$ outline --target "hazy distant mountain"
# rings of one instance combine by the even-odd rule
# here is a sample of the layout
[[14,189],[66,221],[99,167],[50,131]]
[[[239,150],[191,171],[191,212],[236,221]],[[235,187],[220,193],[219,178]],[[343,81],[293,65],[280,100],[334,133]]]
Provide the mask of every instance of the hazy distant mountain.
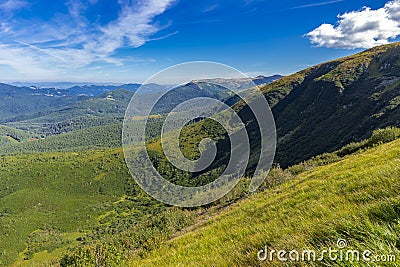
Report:
[[85,82],[10,82],[9,84],[14,86],[21,87],[27,87],[46,88],[50,88],[65,89],[77,86],[94,85],[105,86],[103,85],[118,86],[122,84],[120,83],[105,83]]
[[[75,101],[65,105],[57,106],[50,108],[44,108],[35,112],[15,114],[12,118],[7,117],[0,119],[0,122],[5,123],[10,126],[46,135],[51,134],[56,134],[68,131],[71,129],[79,129],[101,125],[110,124],[122,121],[127,107],[133,95],[134,86],[131,86],[131,91],[124,89],[119,89],[102,93],[93,97],[81,96],[81,101]],[[190,82],[188,84],[176,87],[171,90],[162,97],[153,108],[152,113],[161,114],[168,113],[179,104],[190,99],[197,97],[208,97],[218,99],[222,101],[231,97],[232,93],[222,86],[201,82]],[[139,106],[134,107],[138,115],[147,107],[153,104],[153,100],[161,96],[166,87],[153,84],[148,85],[148,94],[143,94]],[[78,96],[53,97],[33,96],[38,99],[41,98],[54,101],[66,99]]]
[[[120,104],[117,109],[108,106],[115,106],[115,102],[105,101],[103,96],[111,92],[115,92],[114,94],[120,95],[123,91],[125,96],[130,92],[129,97],[132,97],[132,92],[136,92],[141,85],[137,84],[109,85],[77,85],[66,88],[65,87],[74,83],[62,82],[64,83],[34,83],[29,86],[23,86],[19,87],[12,85],[4,84],[0,84],[0,122],[13,122],[30,120],[38,118],[47,119],[53,118],[48,122],[60,119],[60,111],[68,106],[69,113],[62,114],[62,120],[67,119],[68,115],[71,117],[91,115],[98,116],[119,116],[123,115],[130,98],[126,97]],[[166,112],[172,107],[184,101],[194,97],[213,97],[222,100],[229,98],[233,95],[225,89],[228,88],[237,91],[247,89],[255,85],[265,85],[283,76],[275,75],[270,77],[259,76],[251,79],[226,79],[222,78],[209,80],[197,81],[192,82],[174,89],[166,97],[167,101],[163,101],[164,105],[156,107],[156,112],[162,113]],[[166,92],[165,91],[174,87],[173,85],[145,84],[143,92],[150,94]],[[44,85],[53,85],[60,86],[59,88],[51,87],[40,87]],[[13,83],[16,84],[24,85],[28,83]],[[230,105],[237,100],[231,100]],[[93,99],[87,99],[91,97],[96,97]],[[92,103],[87,107],[88,103]]]
[[[48,109],[53,109],[59,107],[70,105],[83,100],[89,97],[99,96],[106,93],[123,89],[130,92],[136,92],[141,85],[139,84],[126,84],[117,86],[113,85],[91,85],[75,86],[67,89],[57,88],[43,88],[35,86],[25,86],[19,87],[12,85],[0,83],[0,122],[6,122],[10,117],[30,118],[36,114],[46,113]],[[145,88],[144,92],[151,94],[152,93],[165,91],[172,86],[168,86],[155,84],[148,84],[143,87]],[[128,104],[129,100],[126,101]]]
[[[0,83],[0,95],[6,95],[10,96],[21,95],[42,96],[53,97],[74,96],[78,95],[83,96],[97,96],[107,92],[113,91],[121,89],[127,90],[135,93],[142,85],[137,83],[129,84],[107,84],[85,83],[63,82],[14,82],[10,84],[4,84]],[[265,85],[283,77],[280,74],[268,77],[262,76],[258,76],[254,78],[246,79],[227,79],[223,78],[200,80],[193,82],[212,83],[217,84],[237,91],[247,89],[252,87],[255,85]],[[143,85],[145,93],[152,93],[163,92],[175,86],[176,85],[163,85],[151,83],[149,84]]]
[[199,82],[212,83],[220,85],[235,91],[239,91],[247,89],[254,87],[254,85],[266,85],[279,79],[283,77],[284,76],[278,75],[274,75],[268,77],[262,76],[258,76],[254,78],[248,78],[250,79],[245,78],[231,79],[220,78],[212,79],[206,79],[195,81]]
[[[134,84],[112,85],[99,85],[92,84],[88,85],[77,85],[70,87],[66,88],[52,87],[40,87],[35,85],[20,87],[19,91],[27,94],[34,95],[43,95],[55,97],[68,96],[75,95],[96,96],[107,92],[114,91],[120,89],[124,89],[133,92],[137,92],[138,88],[142,86],[141,84]],[[167,85],[149,84],[143,86],[145,90],[142,92],[150,93],[163,91],[171,87]]]
[[117,85],[119,86],[111,85],[91,85],[75,86],[61,91],[66,95],[80,95],[95,96],[108,92],[120,89],[123,89],[134,92],[142,85],[139,84],[127,84],[123,85]]
[[276,74],[277,75],[269,76],[263,76],[261,75],[256,77],[252,79],[255,84],[257,85],[268,84],[280,79],[284,77],[284,76]]
[[84,99],[86,97],[74,95],[61,97],[55,97],[54,95],[43,92],[37,93],[35,89],[27,87],[17,87],[10,85],[4,84],[0,84],[0,120],[4,120],[11,117],[24,114],[32,114],[52,108],[59,107],[71,104]]
[[[68,95],[78,95],[80,94],[90,96],[95,96],[112,91],[123,89],[128,91],[135,92],[142,86],[141,84],[124,84],[122,85],[91,85],[75,86],[64,90],[60,90],[63,94]],[[142,92],[143,93],[149,93],[162,92],[170,88],[172,86],[168,85],[150,84],[143,85]]]

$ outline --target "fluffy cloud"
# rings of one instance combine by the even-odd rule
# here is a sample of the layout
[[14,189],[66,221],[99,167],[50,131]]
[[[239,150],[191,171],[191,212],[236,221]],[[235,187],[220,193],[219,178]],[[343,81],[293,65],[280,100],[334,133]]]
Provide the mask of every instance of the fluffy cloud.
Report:
[[323,24],[306,35],[312,43],[318,46],[332,48],[354,49],[355,48],[370,48],[379,45],[386,44],[400,35],[400,0],[389,1],[384,7],[376,10],[366,7],[359,11],[355,11],[343,14],[338,16],[339,20],[337,25],[327,24]]

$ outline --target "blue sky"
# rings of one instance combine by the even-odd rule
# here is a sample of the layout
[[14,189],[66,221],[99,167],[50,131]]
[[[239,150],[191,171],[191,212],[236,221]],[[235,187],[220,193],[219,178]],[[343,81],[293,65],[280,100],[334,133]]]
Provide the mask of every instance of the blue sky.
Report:
[[230,65],[251,76],[279,74],[289,74],[315,64],[354,53],[373,46],[395,41],[400,34],[400,0],[387,1],[333,0],[282,0],[278,1],[246,0],[219,0],[213,1],[167,0],[163,1],[155,0],[126,1],[120,0],[88,0],[50,1],[0,0],[0,81],[76,81],[99,82],[142,82],[150,76],[166,67],[179,63],[198,60],[219,62]]

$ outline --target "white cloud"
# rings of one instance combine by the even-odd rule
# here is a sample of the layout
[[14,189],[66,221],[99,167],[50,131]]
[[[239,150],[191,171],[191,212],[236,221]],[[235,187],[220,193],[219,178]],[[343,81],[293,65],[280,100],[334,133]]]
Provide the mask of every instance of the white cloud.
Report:
[[0,4],[0,10],[7,13],[9,12],[13,12],[20,9],[25,7],[28,6],[28,2],[21,0],[7,0]]
[[[126,61],[115,56],[117,50],[124,47],[138,47],[144,45],[147,41],[155,40],[154,35],[169,25],[161,26],[154,21],[155,17],[165,12],[174,0],[149,0],[137,1],[133,4],[128,1],[118,1],[121,8],[117,18],[104,25],[89,21],[84,15],[91,4],[97,4],[96,0],[87,1],[79,0],[70,0],[66,3],[68,10],[67,14],[57,13],[50,21],[38,21],[10,20],[0,21],[0,64],[6,65],[15,69],[18,73],[31,76],[40,74],[47,77],[66,73],[80,69],[97,62],[102,62],[120,66]],[[22,6],[22,1],[16,0],[10,0],[0,6],[3,10],[7,4],[8,10],[12,10],[10,2],[19,2]]]
[[333,4],[345,1],[343,0],[332,0],[330,1],[320,2],[311,4],[303,5],[294,7],[291,9],[298,9],[314,7],[320,6]]
[[209,6],[208,6],[201,11],[204,13],[211,12],[219,8],[219,4],[214,4]]
[[395,0],[386,3],[384,7],[374,10],[368,7],[364,7],[362,10],[346,13],[338,16],[339,20],[337,25],[327,24],[323,24],[317,28],[305,35],[310,39],[312,43],[318,46],[332,48],[354,49],[355,48],[370,48],[379,45],[387,44],[388,43],[400,35],[400,0]]
[[52,69],[43,67],[43,66],[51,63],[52,62],[59,62],[55,58],[51,57],[44,56],[41,52],[36,51],[32,48],[28,48],[18,47],[8,45],[0,44],[0,64],[6,65],[18,71],[18,75],[15,77],[25,78],[26,76],[33,77],[46,77],[50,79],[58,75],[59,71],[55,68]]
[[11,29],[6,22],[2,22],[0,25],[0,33],[5,33],[10,32]]

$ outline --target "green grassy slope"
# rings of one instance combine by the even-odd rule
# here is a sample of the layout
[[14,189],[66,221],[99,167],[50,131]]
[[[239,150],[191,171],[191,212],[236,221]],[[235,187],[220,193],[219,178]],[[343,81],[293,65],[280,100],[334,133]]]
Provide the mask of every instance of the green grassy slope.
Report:
[[[270,190],[250,197],[235,204],[213,218],[199,223],[192,230],[165,243],[142,258],[130,262],[132,266],[256,266],[269,263],[257,261],[257,252],[266,245],[273,249],[283,249],[287,251],[294,249],[301,251],[308,248],[318,251],[328,247],[336,248],[335,244],[338,238],[347,239],[350,248],[363,250],[368,248],[375,254],[395,254],[400,261],[400,252],[398,246],[398,237],[400,233],[400,201],[399,197],[400,187],[400,139],[350,156],[338,162],[311,170],[297,176],[293,179]],[[364,266],[366,262],[360,263],[341,262],[341,266]],[[327,266],[336,265],[332,262],[326,261]],[[398,262],[386,266],[397,266]],[[275,261],[274,265],[280,264]]]
[[[207,216],[215,216],[215,211],[247,196],[248,179],[244,179],[235,190],[219,201],[203,209],[170,209],[159,203],[140,190],[128,173],[120,149],[112,150],[63,153],[44,153],[1,157],[0,182],[0,220],[2,239],[0,248],[5,251],[0,257],[3,265],[8,265],[14,262],[16,266],[48,266],[45,264],[68,266],[95,266],[97,262],[111,266],[125,266],[133,257],[139,259],[149,252],[159,249],[160,244],[173,237],[182,229],[197,221],[207,220]],[[387,142],[400,137],[400,129],[388,129],[377,131],[369,140],[348,146],[331,155],[326,154],[284,171],[275,168],[268,176],[262,190],[293,177],[293,173],[299,173],[330,162],[333,167],[344,156],[383,142]],[[358,168],[356,160],[362,153],[345,159],[355,162],[353,167]],[[254,218],[262,218],[255,210]],[[199,227],[195,225],[184,231]],[[363,169],[367,174],[370,169]],[[383,150],[390,152],[392,148]],[[238,227],[244,227],[239,222]],[[243,242],[249,241],[244,237]],[[372,151],[367,151],[368,156]]]

